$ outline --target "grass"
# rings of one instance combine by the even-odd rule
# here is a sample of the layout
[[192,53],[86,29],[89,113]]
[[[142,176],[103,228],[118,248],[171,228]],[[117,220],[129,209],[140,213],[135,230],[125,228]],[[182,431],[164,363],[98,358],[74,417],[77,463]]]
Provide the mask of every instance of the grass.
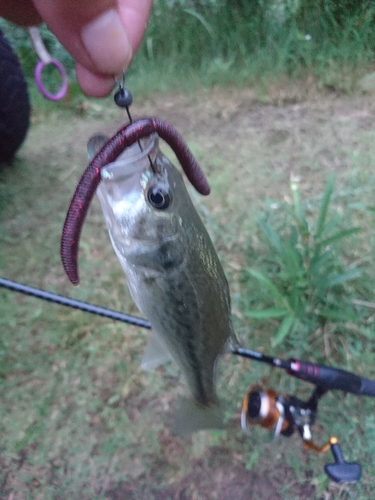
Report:
[[[338,13],[331,2],[316,2],[312,13],[308,2],[300,2],[301,10],[287,13],[264,1],[254,14],[254,2],[235,2],[237,7],[224,12],[227,2],[156,2],[144,42],[129,71],[127,83],[134,94],[134,115],[156,114],[171,121],[183,134],[209,177],[213,195],[204,200],[192,195],[211,234],[230,282],[235,327],[245,346],[284,357],[294,356],[337,366],[374,378],[373,257],[375,248],[373,204],[374,110],[372,98],[355,93],[357,79],[370,70],[374,54],[373,7]],[[220,364],[219,391],[226,406],[227,430],[202,432],[183,442],[170,435],[166,416],[183,389],[178,372],[172,364],[148,374],[140,370],[139,361],[149,333],[0,289],[0,497],[14,500],[30,498],[114,499],[221,498],[282,498],[369,499],[375,490],[373,400],[333,392],[323,398],[314,437],[321,444],[332,434],[338,435],[346,460],[360,460],[364,471],[360,484],[340,487],[328,483],[322,466],[332,458],[303,452],[297,436],[272,442],[268,432],[256,427],[246,439],[239,429],[239,403],[250,385],[257,383],[306,398],[312,388],[277,370],[226,356]],[[13,166],[2,168],[0,186],[0,275],[100,305],[137,314],[105,233],[98,205],[94,203],[84,228],[80,258],[83,285],[72,290],[63,275],[59,255],[59,238],[65,212],[75,184],[86,162],[85,143],[94,131],[113,132],[126,119],[110,103],[85,99],[73,84],[67,99],[58,105],[45,102],[30,85],[34,122],[27,142]],[[345,269],[357,266],[363,274],[341,295],[333,297],[338,304],[343,295],[354,311],[355,318],[292,331],[273,346],[280,318],[249,319],[248,312],[271,305],[269,296],[245,270],[256,269],[277,283],[273,252],[257,222],[259,215],[282,235],[289,234],[292,204],[290,174],[300,177],[301,205],[309,221],[318,221],[323,191],[332,170],[336,179],[327,214],[349,227],[359,227],[363,230],[340,245],[338,253]],[[25,35],[11,27],[9,33],[30,78],[35,63]],[[43,27],[49,50],[65,63],[73,80],[73,62]]]
[[[326,483],[322,465],[331,458],[303,452],[297,436],[274,443],[266,431],[254,427],[248,440],[239,429],[239,403],[249,385],[257,383],[308,398],[310,387],[274,369],[226,356],[220,365],[219,391],[226,406],[227,430],[202,432],[183,442],[169,434],[166,416],[183,389],[177,369],[171,364],[152,373],[141,372],[139,361],[149,333],[0,289],[0,435],[0,489],[2,497],[27,498],[166,498],[184,494],[203,499],[213,498],[239,487],[238,498],[249,498],[246,488],[249,483],[259,498],[318,498],[319,491],[328,498],[368,498],[374,487],[373,400],[337,393],[328,395],[322,400],[320,418],[313,435],[320,444],[332,433],[339,437],[346,459],[361,461],[365,473],[359,485],[338,489]],[[343,255],[346,265],[359,260],[368,262],[358,298],[374,303],[372,259],[374,254],[373,215],[371,211],[373,186],[371,161],[374,145],[372,127],[359,127],[355,112],[365,108],[372,118],[372,103],[365,98],[352,102],[328,99],[320,106],[263,106],[248,100],[248,94],[236,89],[220,110],[227,118],[216,115],[224,94],[213,92],[196,96],[169,96],[163,100],[163,118],[170,119],[186,138],[210,177],[213,193],[206,201],[193,196],[214,240],[230,282],[236,330],[245,346],[285,357],[293,355],[336,365],[373,378],[374,334],[372,313],[369,309],[341,330],[309,331],[309,342],[300,331],[272,349],[277,323],[262,323],[246,318],[246,311],[260,300],[260,287],[243,276],[243,269],[263,262],[267,250],[257,225],[257,212],[265,214],[264,201],[292,206],[289,189],[290,169],[301,175],[301,197],[310,214],[317,216],[329,169],[338,170],[328,216],[338,213],[349,227],[359,226],[363,229],[355,241],[349,240]],[[75,183],[86,162],[84,147],[88,137],[97,130],[114,130],[121,117],[105,103],[83,107],[80,102],[65,109],[34,111],[34,124],[26,144],[15,163],[3,169],[0,190],[0,271],[5,277],[130,313],[136,313],[104,230],[98,204],[94,204],[84,228],[80,259],[82,286],[73,290],[64,278],[59,257],[59,238],[65,211]],[[138,114],[161,114],[158,96],[137,105]],[[276,214],[276,226],[284,221],[281,208]]]
[[[157,114],[169,120],[181,131],[208,174],[213,194],[205,201],[193,195],[218,250],[231,285],[235,326],[245,346],[286,357],[293,355],[340,366],[375,379],[373,309],[362,303],[375,304],[373,289],[374,221],[372,211],[374,139],[372,98],[353,93],[357,79],[370,69],[374,54],[373,13],[370,9],[332,18],[332,13],[298,11],[279,20],[280,11],[262,10],[254,15],[253,2],[242,2],[242,8],[223,13],[226,2],[197,3],[157,2],[142,46],[128,74],[128,85],[135,95],[134,114]],[[250,384],[258,383],[307,398],[310,388],[278,371],[226,356],[220,366],[219,390],[227,406],[227,430],[201,433],[183,443],[169,435],[165,414],[182,391],[179,375],[172,365],[148,374],[141,371],[138,363],[147,338],[147,332],[0,290],[0,497],[29,498],[177,498],[220,498],[220,493],[240,497],[285,498],[368,499],[374,490],[373,400],[334,393],[323,398],[315,438],[322,443],[330,433],[338,435],[347,459],[361,461],[365,474],[359,485],[340,488],[327,484],[322,465],[331,459],[302,452],[297,437],[273,443],[264,429],[254,428],[249,439],[242,436],[238,418],[239,402]],[[136,313],[104,230],[98,204],[93,206],[83,232],[80,260],[82,286],[72,290],[63,275],[58,250],[63,217],[74,186],[86,162],[85,142],[97,130],[113,132],[125,118],[111,104],[85,99],[73,84],[67,99],[58,105],[45,102],[30,85],[34,111],[31,135],[13,166],[3,169],[0,184],[0,275],[119,310]],[[330,171],[337,177],[328,212],[349,227],[362,227],[362,231],[339,249],[344,266],[358,265],[364,272],[346,298],[363,302],[353,306],[358,317],[320,329],[315,326],[289,333],[277,346],[272,345],[280,324],[279,317],[263,322],[246,317],[249,312],[270,302],[258,283],[243,271],[247,268],[261,270],[274,280],[278,275],[269,264],[270,247],[257,223],[258,213],[283,233],[293,204],[289,188],[290,174],[300,177],[302,205],[311,221],[318,217],[321,198]],[[11,35],[29,77],[35,63],[25,37],[12,27]],[[50,50],[73,72],[73,63],[43,28]]]
[[356,8],[344,8],[350,2],[342,2],[343,10],[339,13],[334,2],[318,2],[312,7],[302,1],[294,10],[288,2],[239,2],[230,6],[220,1],[208,3],[198,2],[188,2],[170,3],[159,1],[155,5],[144,43],[134,64],[136,72],[146,64],[148,68],[168,70],[164,55],[167,51],[176,76],[182,76],[189,81],[190,74],[199,75],[200,82],[209,86],[215,84],[248,82],[253,83],[282,78],[287,75],[298,79],[312,73],[323,84],[339,84],[348,67],[353,72],[370,64],[373,58],[374,40],[372,27],[373,9],[367,2],[358,3]]
[[[155,91],[167,92],[175,88],[193,91],[202,86],[206,87],[236,85],[268,86],[287,77],[302,82],[309,77],[317,86],[338,89],[346,93],[354,89],[359,78],[371,71],[374,57],[375,41],[373,32],[374,8],[370,1],[353,2],[346,0],[339,3],[328,0],[322,0],[312,5],[308,2],[264,1],[256,0],[249,2],[240,1],[230,4],[221,0],[206,2],[183,0],[176,2],[157,0],[154,4],[144,40],[128,72],[139,95],[146,96]],[[0,26],[19,55],[27,77],[32,78],[36,58],[26,31],[0,19]],[[47,46],[55,58],[61,59],[74,81],[74,61],[44,25],[40,31]]]
[[[261,291],[258,298],[261,307],[251,307],[244,312],[247,317],[264,321],[278,318],[281,323],[272,343],[276,345],[297,331],[296,338],[307,337],[318,330],[323,336],[326,329],[336,322],[342,329],[346,322],[358,321],[360,316],[350,299],[356,293],[361,295],[360,283],[363,272],[355,261],[344,264],[342,257],[343,247],[348,247],[355,237],[361,231],[361,227],[348,227],[347,219],[351,217],[345,209],[345,224],[337,211],[333,216],[329,217],[330,202],[332,197],[334,182],[331,174],[319,204],[309,203],[310,207],[306,210],[302,202],[298,179],[291,179],[291,206],[286,208],[274,203],[272,207],[277,214],[277,223],[273,221],[272,212],[259,217],[259,223],[268,251],[263,261],[264,272],[254,269],[245,268],[243,277],[249,279],[248,287],[254,286],[254,280],[258,281]],[[315,214],[315,220],[311,219],[311,214]],[[310,211],[310,217],[305,213]],[[356,302],[362,302],[357,297]]]

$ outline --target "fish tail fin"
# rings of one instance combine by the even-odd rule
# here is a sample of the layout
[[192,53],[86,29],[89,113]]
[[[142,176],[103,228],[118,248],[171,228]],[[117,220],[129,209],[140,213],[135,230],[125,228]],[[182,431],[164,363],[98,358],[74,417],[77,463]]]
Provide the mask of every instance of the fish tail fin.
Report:
[[186,437],[193,432],[205,429],[224,429],[223,416],[223,407],[217,402],[207,406],[197,404],[193,399],[184,398],[179,401],[178,409],[174,417],[173,428],[173,432],[182,438]]

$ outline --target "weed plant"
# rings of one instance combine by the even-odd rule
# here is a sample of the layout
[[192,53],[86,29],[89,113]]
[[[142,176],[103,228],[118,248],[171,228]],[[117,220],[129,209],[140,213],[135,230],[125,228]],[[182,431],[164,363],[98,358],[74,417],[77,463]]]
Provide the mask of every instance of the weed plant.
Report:
[[369,2],[358,2],[355,8],[345,7],[345,1],[341,10],[336,8],[336,2],[325,1],[312,4],[308,2],[300,2],[298,8],[287,2],[263,1],[237,2],[213,1],[175,1],[157,0],[154,5],[154,10],[144,42],[133,66],[134,73],[142,76],[141,87],[147,86],[149,71],[159,74],[161,83],[165,74],[172,85],[193,85],[197,83],[206,85],[251,83],[257,84],[289,77],[295,79],[313,75],[321,85],[341,89],[346,91],[352,88],[357,76],[366,72],[373,58],[375,43],[373,24],[375,9]]
[[[328,394],[322,402],[316,441],[323,442],[329,432],[339,436],[346,459],[362,463],[365,477],[358,485],[326,490],[326,475],[317,475],[328,458],[305,454],[295,441],[283,439],[268,444],[266,430],[254,427],[246,440],[241,433],[236,408],[249,385],[259,383],[302,397],[310,395],[310,386],[269,367],[227,356],[220,365],[219,392],[226,403],[228,427],[226,431],[200,433],[181,445],[167,434],[165,416],[172,400],[180,396],[181,380],[170,366],[149,374],[142,372],[138,364],[148,336],[145,332],[1,290],[0,298],[0,494],[9,499],[14,494],[27,498],[149,498],[181,495],[202,498],[199,491],[180,490],[185,485],[193,485],[190,474],[201,469],[211,496],[220,489],[219,476],[233,473],[222,468],[222,461],[239,469],[244,463],[250,473],[237,482],[250,483],[254,489],[262,482],[276,483],[283,498],[369,499],[374,489],[374,400],[337,393]],[[374,276],[354,256],[363,255],[363,238],[372,239],[370,227],[359,233],[356,217],[348,217],[348,210],[340,211],[343,191],[334,195],[332,178],[319,202],[304,203],[295,180],[292,201],[266,211],[260,219],[261,246],[252,249],[251,262],[242,275],[242,304],[236,304],[239,316],[268,308],[283,309],[285,315],[250,320],[251,335],[243,345],[270,353],[267,341],[270,335],[275,338],[284,319],[293,315],[293,326],[279,335],[277,348],[301,358],[315,349],[309,359],[321,363],[326,337],[332,342],[334,358],[331,363],[375,379],[373,319],[357,301],[372,302]],[[0,267],[4,276],[132,314],[137,312],[124,286],[122,273],[105,236],[99,207],[94,204],[84,230],[80,263],[84,278],[82,287],[72,291],[63,277],[58,252],[63,217],[72,192],[72,176],[78,177],[86,158],[76,138],[113,125],[109,110],[99,110],[89,119],[67,113],[53,114],[35,124],[22,158],[4,172],[0,188]],[[205,57],[189,52],[188,40],[177,32],[188,19],[196,38],[216,36],[214,28],[221,11],[221,24],[230,26],[232,17],[244,23],[243,34],[229,33],[239,44],[246,31],[246,20],[236,8],[225,17],[224,2],[156,2],[145,42],[130,72],[141,83],[140,90],[178,84],[182,74],[186,86],[193,82],[220,83],[264,75],[286,74],[283,61],[289,61],[289,75],[314,68],[323,83],[340,81],[340,50],[345,48],[349,65],[366,64],[372,49],[372,35],[357,13],[340,17],[336,39],[325,39],[326,52],[320,51],[322,66],[299,66],[301,59],[313,64],[324,41],[304,26],[304,18],[288,18],[269,8],[263,16],[274,19],[272,31],[267,20],[256,42],[247,49],[246,38],[239,55],[226,39],[222,45],[211,43]],[[345,197],[357,202],[357,210],[369,209],[360,193],[372,198],[372,134],[367,140],[364,159],[358,161],[361,182],[356,192],[351,184]],[[241,225],[232,211],[226,220],[225,235]],[[327,255],[314,275],[311,269],[314,255]],[[228,4],[250,9],[254,2],[236,0]],[[277,43],[281,27],[289,37],[289,44]],[[344,32],[351,43],[336,45]],[[311,291],[321,277],[320,295]],[[348,19],[355,23],[351,34],[345,27]],[[249,269],[262,273],[265,280],[256,278]],[[331,278],[331,287],[324,286],[324,278]],[[315,19],[316,34],[322,19]],[[166,45],[168,58],[157,38]],[[221,166],[210,177],[219,177]],[[299,31],[289,31],[294,22]],[[316,486],[316,496],[311,492],[311,484]],[[334,81],[325,71],[330,68]],[[208,156],[202,163],[210,164]]]
[[361,229],[357,227],[348,227],[337,211],[329,211],[333,191],[334,179],[330,176],[319,205],[309,215],[302,202],[298,183],[295,179],[291,179],[291,204],[278,208],[277,216],[267,213],[259,217],[259,226],[261,230],[266,253],[260,257],[256,268],[247,268],[244,272],[244,281],[249,280],[249,289],[254,289],[254,280],[256,281],[255,288],[260,290],[252,302],[245,307],[244,315],[258,321],[277,322],[272,345],[288,340],[299,344],[299,350],[316,333],[323,337],[327,330],[332,332],[338,325],[342,328],[347,323],[361,321],[361,316],[355,306],[359,299],[353,300],[353,296],[358,296],[362,271],[355,261],[351,262],[347,254],[348,243]]
[[[148,332],[0,289],[0,496],[7,498],[66,498],[83,500],[117,498],[154,500],[162,497],[219,498],[224,490],[219,477],[230,479],[226,494],[249,485],[257,498],[321,498],[313,490],[321,492],[327,487],[322,465],[331,459],[303,452],[298,437],[271,442],[271,434],[257,426],[247,438],[242,435],[239,422],[240,401],[250,385],[260,383],[279,391],[308,398],[312,390],[309,385],[270,367],[228,355],[219,363],[218,391],[226,412],[226,429],[222,431],[202,431],[183,443],[169,434],[168,414],[184,390],[180,375],[172,364],[149,373],[141,370],[140,361],[148,336]],[[59,243],[64,216],[75,185],[87,161],[84,147],[87,137],[99,129],[109,130],[115,120],[111,109],[104,107],[93,114],[52,113],[32,125],[29,138],[13,165],[4,169],[0,185],[0,269],[3,276],[57,293],[133,314],[138,314],[124,283],[123,274],[105,233],[99,206],[94,202],[85,226],[80,249],[81,286],[73,289],[64,277],[59,256]],[[364,479],[357,485],[345,487],[344,494],[324,493],[326,499],[371,498],[374,487],[374,401],[370,398],[357,398],[337,392],[323,397],[315,435],[317,443],[323,443],[330,433],[339,436],[346,460],[362,462]],[[362,225],[365,230],[342,239],[337,248],[344,270],[353,262],[352,250],[360,245],[359,255],[367,256],[374,245],[367,219],[358,224],[345,207],[357,203],[356,214],[373,202],[373,133],[366,131],[364,153],[355,160],[358,177],[343,186],[343,170],[338,171],[339,194],[331,193],[326,218],[327,237],[340,230]],[[273,297],[252,275],[243,274],[242,307],[234,296],[234,318],[245,347],[276,354],[268,345],[267,329],[274,333],[281,318],[271,318],[268,322],[244,319],[243,312],[271,305]],[[336,343],[336,352],[345,344],[345,355],[331,363],[375,379],[373,319],[362,325],[358,315],[356,336],[339,336],[329,331],[330,319],[324,329]],[[225,221],[225,227],[217,224],[217,232],[238,243],[239,247],[218,246],[227,272],[229,260],[241,264],[248,238],[240,240],[243,214],[222,205],[228,194],[227,186],[216,198],[221,205],[215,214]],[[290,204],[263,216],[282,241],[294,219],[294,204]],[[373,302],[373,274],[343,283],[348,293]],[[294,348],[296,357],[303,358],[313,337],[295,329],[276,348]],[[323,199],[318,202],[299,203],[313,235]],[[276,263],[267,261],[264,248],[257,246],[252,267],[265,273]],[[245,196],[245,187],[259,178],[249,175],[236,193],[252,217],[254,207]],[[280,193],[280,178],[275,178],[263,167],[269,193]],[[225,130],[218,129],[220,145],[214,154],[224,157],[228,144]],[[227,163],[228,179],[233,178],[243,159],[234,158],[238,163]],[[327,170],[310,171],[310,182],[317,183]],[[212,132],[204,127],[199,132],[207,138],[202,144],[211,145]],[[181,99],[176,104],[192,117],[197,108],[184,108],[186,101]],[[210,174],[211,179],[218,178],[224,166],[220,163]],[[255,488],[270,484],[272,493],[258,494]],[[264,148],[260,154],[276,150],[264,141],[257,139]],[[210,165],[212,150],[208,148],[202,164]],[[259,204],[264,192],[255,189],[252,195]],[[215,211],[210,209],[207,224],[210,230]],[[253,174],[264,166],[253,159]],[[232,289],[237,287],[238,265],[235,279],[229,279]],[[363,135],[357,135],[348,147],[361,142]],[[309,359],[321,362],[316,351]],[[361,292],[365,282],[370,294]],[[275,254],[274,248],[268,243],[269,254]],[[337,221],[328,231],[330,219]],[[247,134],[242,130],[242,145]],[[251,330],[245,340],[244,330]]]
[[[292,2],[269,0],[260,0],[227,2],[223,0],[155,0],[148,28],[142,45],[129,72],[133,76],[138,92],[175,87],[190,88],[203,83],[208,86],[219,84],[256,83],[288,77],[297,78],[313,74],[320,84],[350,91],[357,76],[366,72],[374,58],[375,38],[373,27],[375,12],[375,7],[372,2],[365,0],[358,2],[347,0],[337,2],[330,0]],[[27,76],[31,78],[36,59],[26,31],[0,19],[0,26],[18,53]],[[50,33],[44,25],[40,30],[47,46],[53,55],[64,63],[73,79],[73,60]]]

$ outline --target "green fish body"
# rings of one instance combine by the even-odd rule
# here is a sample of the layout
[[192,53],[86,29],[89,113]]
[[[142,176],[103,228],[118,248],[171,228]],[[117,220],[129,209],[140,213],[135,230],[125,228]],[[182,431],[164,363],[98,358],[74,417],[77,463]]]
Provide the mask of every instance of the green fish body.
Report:
[[185,401],[176,425],[178,433],[185,434],[199,428],[219,426],[218,408],[219,404],[215,388],[215,371],[218,359],[227,347],[235,347],[237,343],[231,320],[229,288],[223,269],[208,233],[191,200],[181,174],[159,150],[157,136],[153,135],[146,142],[140,152],[138,144],[130,148],[114,163],[104,167],[98,193],[113,246],[127,278],[127,282],[132,298],[144,316],[150,321],[154,337],[147,348],[142,363],[144,369],[150,369],[165,361],[170,355],[177,363],[183,372],[192,396],[189,402]]

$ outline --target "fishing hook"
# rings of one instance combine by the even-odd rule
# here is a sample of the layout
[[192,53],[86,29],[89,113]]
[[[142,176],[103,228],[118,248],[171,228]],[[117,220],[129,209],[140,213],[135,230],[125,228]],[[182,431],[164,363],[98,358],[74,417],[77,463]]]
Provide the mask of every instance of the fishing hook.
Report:
[[79,283],[77,257],[80,235],[86,215],[93,197],[101,181],[101,169],[109,163],[115,161],[124,150],[140,140],[155,133],[171,147],[189,180],[198,192],[203,195],[209,195],[210,188],[205,176],[184,140],[177,130],[167,122],[155,117],[144,117],[124,126],[111,138],[95,156],[86,169],[81,178],[74,194],[67,213],[63,229],[61,243],[61,255],[64,268],[71,282],[75,285]]

